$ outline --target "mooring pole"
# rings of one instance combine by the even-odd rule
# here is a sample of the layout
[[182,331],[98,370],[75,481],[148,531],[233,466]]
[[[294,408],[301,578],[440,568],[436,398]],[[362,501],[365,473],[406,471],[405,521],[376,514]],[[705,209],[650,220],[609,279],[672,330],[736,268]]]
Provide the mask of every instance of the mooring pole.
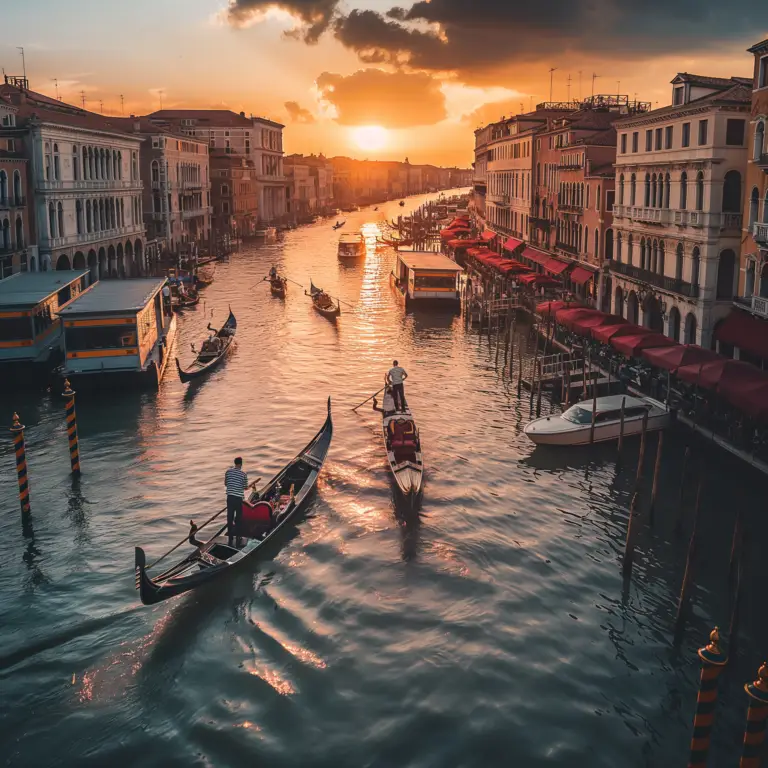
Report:
[[683,458],[683,463],[681,471],[681,481],[678,502],[678,513],[674,531],[675,535],[679,536],[682,532],[683,520],[683,509],[684,495],[688,465],[690,457],[690,447],[686,446]]
[[743,768],[760,768],[762,747],[765,738],[766,722],[768,715],[768,664],[764,663],[760,667],[755,681],[744,686],[746,692],[750,698],[742,754],[739,766]]
[[642,478],[646,440],[648,420],[648,413],[646,410],[643,415],[640,447],[635,484],[635,491],[639,490],[640,485]]
[[518,397],[520,397],[521,393],[522,385],[523,367],[522,346],[521,342],[518,345],[518,379],[517,383]]
[[696,555],[697,541],[697,527],[699,518],[703,481],[700,476],[697,490],[697,494],[693,522],[693,526],[689,542],[684,574],[680,592],[675,623],[676,627],[680,628],[683,619],[688,600],[690,588],[693,577],[693,568]]
[[26,457],[26,449],[24,431],[25,427],[20,422],[18,414],[14,412],[12,425],[10,429],[13,439],[15,452],[20,504],[22,513],[25,514],[31,512],[28,475]]
[[618,460],[621,461],[622,452],[623,446],[624,435],[625,419],[625,404],[626,398],[625,395],[622,399],[620,415],[620,429],[618,441],[618,449],[617,447]]
[[663,448],[664,433],[662,429],[659,432],[652,485],[652,489],[649,513],[649,523],[652,527],[654,523],[655,506],[657,498],[662,454]]
[[727,656],[722,651],[719,644],[720,640],[719,631],[716,626],[710,635],[710,641],[708,645],[698,650],[698,655],[701,662],[701,670],[700,683],[694,720],[694,728],[691,742],[688,768],[706,768],[710,747],[717,693],[717,681],[720,674],[727,663]]
[[623,562],[623,573],[625,578],[631,574],[634,556],[634,544],[633,525],[636,515],[636,511],[638,500],[638,493],[636,490],[632,498],[630,506]]
[[62,396],[66,398],[66,421],[69,445],[71,468],[72,473],[77,476],[81,472],[80,468],[79,447],[75,401],[75,391],[71,389],[69,380],[65,380],[65,389]]
[[542,385],[542,364],[540,359],[538,362],[538,377],[537,390],[537,407],[536,414],[538,418],[541,414]]

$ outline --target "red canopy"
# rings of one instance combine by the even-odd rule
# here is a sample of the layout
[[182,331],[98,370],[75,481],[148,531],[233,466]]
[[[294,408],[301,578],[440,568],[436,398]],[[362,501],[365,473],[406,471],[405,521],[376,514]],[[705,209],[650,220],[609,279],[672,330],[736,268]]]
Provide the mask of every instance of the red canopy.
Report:
[[615,336],[641,335],[651,333],[648,329],[630,323],[607,325],[593,328],[591,332],[593,338],[599,342],[606,344]]
[[447,228],[451,228],[459,226],[461,227],[468,226],[469,217],[456,217],[450,223]]
[[571,272],[569,276],[571,281],[576,284],[582,285],[596,276],[596,272],[579,266],[576,266]]
[[568,268],[569,264],[551,256],[543,265],[545,270],[555,275],[560,275]]
[[546,263],[551,257],[547,254],[537,249],[530,247],[526,247],[523,251],[521,255],[526,258],[537,263],[542,264]]
[[569,302],[562,300],[553,300],[539,303],[536,307],[536,313],[546,316],[551,312],[556,313],[561,310],[568,309],[579,308],[580,304],[577,302]]
[[679,345],[644,349],[641,356],[653,366],[661,368],[675,374],[679,367],[718,359],[720,356],[716,353],[695,345]]
[[441,239],[447,240],[456,238],[460,234],[466,233],[470,233],[471,231],[469,227],[454,227],[456,228],[445,229],[441,230],[440,235]]
[[723,369],[722,375],[718,384],[717,391],[736,407],[752,416],[768,415],[768,374],[745,362],[729,360],[727,365]]
[[520,275],[519,282],[526,285],[534,284],[538,286],[555,286],[560,285],[560,282],[548,276],[541,274],[532,274]]
[[486,229],[481,233],[481,237],[485,240],[488,241],[492,240],[496,237],[496,233],[495,233],[490,230]]
[[697,384],[707,389],[716,389],[718,383],[723,374],[723,371],[727,364],[736,362],[719,355],[716,359],[691,364],[681,365],[678,369],[676,375],[682,380],[692,384]]
[[755,356],[768,359],[768,322],[757,318],[735,308],[715,330],[715,338],[720,341],[744,350]]
[[638,357],[641,351],[646,348],[669,347],[676,345],[675,342],[662,334],[649,332],[643,334],[624,336],[613,336],[610,341],[611,346],[619,352],[629,357]]
[[603,314],[596,310],[584,307],[574,307],[576,308],[561,309],[556,314],[557,323],[568,329],[574,330],[574,324],[581,319],[598,318]]
[[448,241],[447,245],[454,248],[467,248],[479,245],[485,241],[474,239],[466,238],[468,239],[453,239]]
[[507,250],[513,251],[523,244],[521,240],[510,237],[505,242],[503,247]]

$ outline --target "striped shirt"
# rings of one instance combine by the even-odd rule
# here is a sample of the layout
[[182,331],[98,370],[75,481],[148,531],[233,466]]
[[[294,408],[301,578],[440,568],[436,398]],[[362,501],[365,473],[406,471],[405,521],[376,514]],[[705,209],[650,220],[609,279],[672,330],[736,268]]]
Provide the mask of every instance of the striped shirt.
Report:
[[228,469],[225,474],[225,483],[227,495],[242,498],[248,485],[248,479],[247,474],[239,468],[235,466]]

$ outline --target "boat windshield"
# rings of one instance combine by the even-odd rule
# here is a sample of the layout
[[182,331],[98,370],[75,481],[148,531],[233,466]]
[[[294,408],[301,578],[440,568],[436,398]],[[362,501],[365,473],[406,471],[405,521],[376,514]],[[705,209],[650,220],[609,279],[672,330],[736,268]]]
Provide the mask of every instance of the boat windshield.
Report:
[[567,421],[577,424],[591,424],[592,416],[591,412],[580,406],[575,405],[562,414],[562,418]]

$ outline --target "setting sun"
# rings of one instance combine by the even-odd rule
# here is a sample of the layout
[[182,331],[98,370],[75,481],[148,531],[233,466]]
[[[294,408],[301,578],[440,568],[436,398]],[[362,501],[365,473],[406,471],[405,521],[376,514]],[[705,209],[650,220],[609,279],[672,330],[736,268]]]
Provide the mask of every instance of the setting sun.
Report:
[[384,148],[388,142],[388,131],[380,126],[372,125],[370,126],[362,126],[352,129],[352,138],[359,148],[368,151],[378,151]]

